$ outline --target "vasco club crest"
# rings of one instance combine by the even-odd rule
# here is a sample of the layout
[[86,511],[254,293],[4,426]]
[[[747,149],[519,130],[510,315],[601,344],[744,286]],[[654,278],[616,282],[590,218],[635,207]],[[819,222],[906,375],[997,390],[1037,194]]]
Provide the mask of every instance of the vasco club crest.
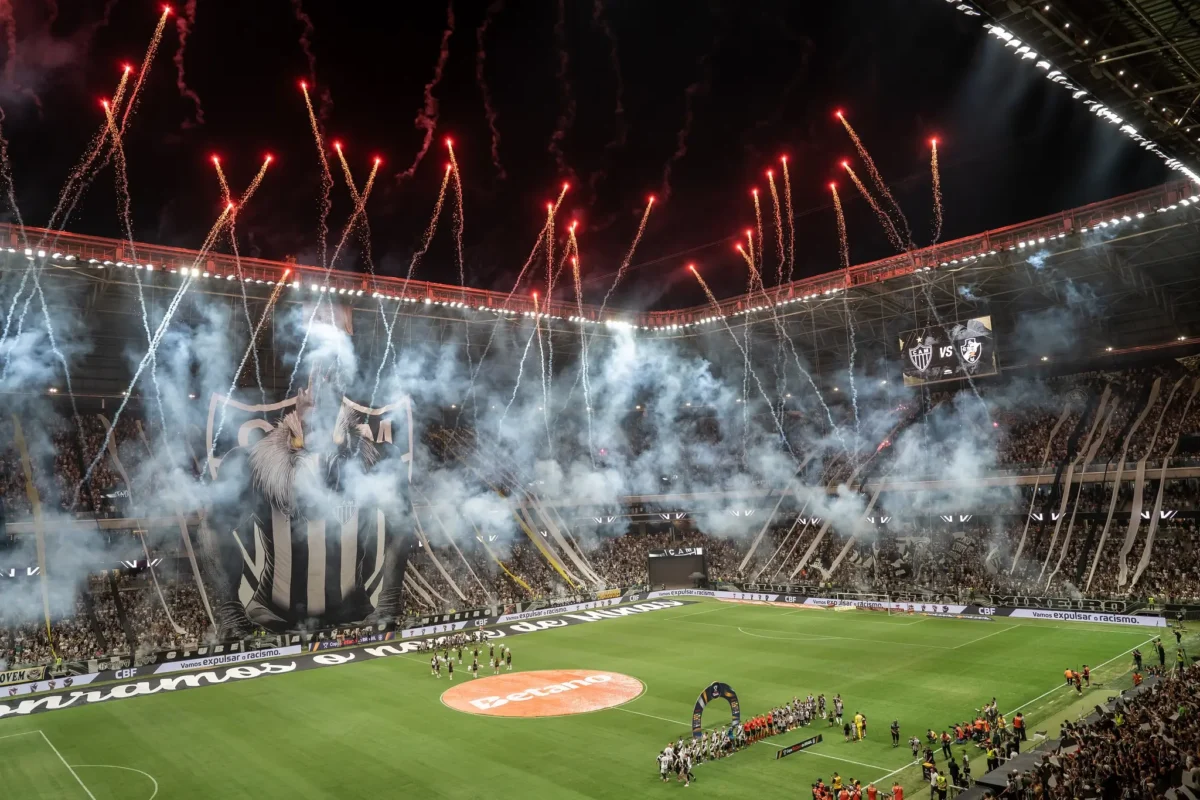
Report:
[[978,362],[982,354],[982,345],[977,338],[972,337],[965,340],[959,345],[960,353],[965,363],[973,365]]

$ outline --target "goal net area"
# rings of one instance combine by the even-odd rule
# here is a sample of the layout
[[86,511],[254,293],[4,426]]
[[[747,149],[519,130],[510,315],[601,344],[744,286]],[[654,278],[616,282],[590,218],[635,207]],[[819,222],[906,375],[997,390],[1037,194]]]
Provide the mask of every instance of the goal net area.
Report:
[[894,601],[891,597],[885,594],[837,592],[829,594],[827,598],[815,599],[810,599],[810,603],[820,606],[835,613],[862,611],[889,614],[904,614],[915,613],[915,608],[910,605]]

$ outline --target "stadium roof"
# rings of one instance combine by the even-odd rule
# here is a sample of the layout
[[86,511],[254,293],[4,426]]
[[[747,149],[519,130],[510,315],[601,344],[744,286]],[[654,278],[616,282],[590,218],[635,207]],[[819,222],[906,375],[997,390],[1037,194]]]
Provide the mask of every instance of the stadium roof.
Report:
[[996,23],[1027,44],[1080,87],[1162,147],[1165,152],[1196,170],[1200,164],[1200,19],[1194,2],[1179,0],[974,0],[976,5]]
[[[882,356],[894,351],[899,332],[935,323],[991,315],[1008,368],[1021,362],[1011,346],[1023,318],[1061,308],[1083,316],[1074,338],[1085,345],[1084,351],[1053,353],[1066,358],[1196,344],[1200,323],[1200,192],[1189,182],[1176,182],[1033,220],[728,299],[709,305],[653,312],[606,311],[601,321],[598,307],[584,306],[583,316],[598,334],[609,325],[634,326],[641,335],[695,338],[697,334],[718,333],[704,340],[729,344],[724,330],[749,324],[754,336],[775,339],[784,330],[818,373],[843,368],[848,352],[847,320],[853,320],[856,348],[867,348],[863,356]],[[137,310],[135,275],[150,294],[168,299],[184,280],[191,279],[190,292],[216,297],[240,305],[239,268],[256,319],[282,281],[280,304],[296,304],[327,293],[353,309],[354,331],[379,331],[380,311],[441,326],[433,335],[443,342],[466,322],[488,324],[502,314],[517,323],[534,311],[532,297],[344,271],[285,262],[231,256],[138,243],[136,264],[125,241],[67,233],[45,238],[46,248],[23,250],[17,228],[0,225],[0,244],[7,244],[9,258],[0,259],[0,273],[16,274],[32,261],[45,261],[49,278],[67,282],[87,300],[71,309],[107,338],[103,350],[120,353],[119,338],[134,342],[143,335],[140,324],[121,325]],[[540,307],[565,334],[578,330],[576,305],[556,300]],[[46,233],[30,229],[31,243]],[[95,313],[111,315],[98,323]]]

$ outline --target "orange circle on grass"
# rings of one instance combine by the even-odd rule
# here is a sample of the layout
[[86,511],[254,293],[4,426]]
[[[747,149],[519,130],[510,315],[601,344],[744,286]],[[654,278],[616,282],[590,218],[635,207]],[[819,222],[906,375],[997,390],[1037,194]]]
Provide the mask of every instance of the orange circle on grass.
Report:
[[620,705],[636,698],[644,691],[644,685],[637,679],[620,673],[590,670],[545,670],[514,673],[469,680],[448,689],[440,699],[450,708],[470,714],[512,718],[551,717],[591,712]]

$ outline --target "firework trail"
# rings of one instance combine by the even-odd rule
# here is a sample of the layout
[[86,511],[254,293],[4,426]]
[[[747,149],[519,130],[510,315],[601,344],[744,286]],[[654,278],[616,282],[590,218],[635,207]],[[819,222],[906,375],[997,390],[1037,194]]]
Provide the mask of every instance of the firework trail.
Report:
[[[843,288],[843,307],[846,318],[850,346],[848,371],[855,424],[855,447],[856,451],[860,432],[860,420],[858,411],[857,392],[854,374],[854,366],[857,350],[856,334],[848,301],[848,294]],[[842,268],[848,272],[850,263],[849,259],[848,240],[847,230],[843,207],[835,183],[829,183],[833,198],[839,241],[840,260]]]
[[688,151],[688,143],[695,116],[695,106],[698,98],[708,93],[711,76],[708,62],[709,54],[701,58],[701,78],[689,85],[684,92],[685,103],[683,123],[676,134],[676,148],[664,165],[661,180],[660,194],[664,202],[669,201],[672,189],[671,182],[674,166],[684,158]]
[[556,0],[556,19],[554,27],[554,38],[558,64],[556,75],[562,107],[551,136],[549,148],[560,174],[574,178],[573,172],[566,162],[562,147],[567,134],[573,126],[576,115],[576,105],[569,77],[570,61],[565,23],[565,0]]
[[842,165],[855,186],[876,214],[884,231],[892,245],[900,252],[904,252],[906,247],[890,217],[884,212],[876,200],[854,172],[847,161],[843,161]]
[[[137,293],[143,328],[149,346],[152,340],[148,312],[145,301],[143,286],[140,277],[140,269],[136,268],[138,260],[132,224],[131,200],[128,182],[127,167],[122,137],[115,120],[113,107],[106,100],[102,104],[111,137],[119,215],[123,226],[129,248],[130,257],[135,265],[133,272]],[[157,363],[156,356],[151,356],[150,373],[155,396],[155,402],[164,434],[168,429],[162,402],[162,394],[157,375]],[[165,11],[157,33],[161,36],[161,29],[166,17]],[[129,101],[131,106],[135,98],[132,93]]]
[[579,319],[582,362],[582,379],[586,411],[588,423],[588,436],[589,456],[594,467],[595,449],[593,430],[593,416],[591,403],[589,367],[588,360],[588,339],[585,329],[585,318],[583,314],[583,297],[578,254],[578,244],[575,240],[574,225],[572,227],[569,240],[575,253],[571,259],[575,290],[577,309]]
[[317,234],[322,266],[328,266],[327,258],[328,252],[328,219],[331,209],[331,194],[333,186],[333,181],[321,132],[308,90],[307,82],[301,80],[300,85],[304,98],[307,112],[316,147],[321,168],[321,201]]
[[[302,52],[306,59],[308,66],[308,78],[315,86],[317,82],[316,59],[312,49],[312,38],[314,34],[314,26],[311,18],[303,9],[302,0],[291,0],[295,19],[300,23],[302,30],[298,41]],[[327,121],[332,110],[333,103],[330,90],[326,87],[322,87],[320,97],[320,108],[319,117],[322,122]]]
[[[512,288],[500,308],[505,310],[520,285],[526,273],[535,260],[542,247],[543,241],[548,241],[552,233],[552,222],[553,216],[569,189],[569,183],[564,183],[557,200],[554,204],[548,204],[549,210],[547,223],[541,229],[530,253],[520,270]],[[463,405],[472,397],[477,376],[485,361],[498,329],[504,320],[503,316],[498,314],[480,359],[473,371],[464,396]]]
[[[749,429],[749,379],[751,370],[750,359],[750,353],[751,349],[749,339],[750,321],[748,312],[743,318],[743,322],[741,350],[744,357],[743,383],[741,399],[743,423],[742,440],[742,462],[745,467],[747,460]],[[747,298],[753,291],[757,269],[750,269],[747,278]],[[757,195],[754,200],[757,206]]]
[[[342,232],[341,236],[331,255],[323,277],[323,287],[328,284],[329,278],[337,258],[349,235],[357,223],[358,218],[365,213],[365,207],[375,181],[381,161],[376,159],[369,174],[363,189]],[[307,323],[285,395],[290,395],[314,322],[321,305],[321,301],[319,297]]]
[[739,253],[748,266],[748,267],[752,272],[756,268],[751,257],[740,243],[735,244],[735,248]]
[[596,322],[602,321],[602,316],[609,300],[628,268],[631,262],[638,245],[645,231],[649,216],[655,202],[655,198],[652,194],[648,199],[640,221],[639,226],[630,247],[619,265],[615,278],[605,295],[600,306]]
[[848,269],[850,265],[849,256],[847,230],[843,207],[835,183],[830,182],[829,186],[832,194],[835,212],[839,244],[839,253],[841,269]]
[[463,253],[463,234],[465,222],[464,217],[464,202],[460,171],[454,152],[452,140],[447,137],[446,144],[448,150],[455,191],[455,207],[453,219],[453,231],[456,249],[456,259],[458,264],[460,279],[460,286],[465,287],[465,269]]
[[617,41],[613,30],[604,12],[604,0],[594,0],[593,5],[592,22],[593,26],[600,29],[609,43],[609,58],[615,81],[615,105],[614,109],[615,131],[614,139],[607,143],[604,149],[608,151],[622,147],[626,142],[628,128],[624,116],[625,110],[623,106],[624,85]]
[[495,0],[488,6],[484,19],[476,30],[476,40],[475,79],[481,95],[485,117],[490,135],[491,159],[500,180],[506,179],[507,175],[499,156],[500,135],[497,125],[497,114],[493,105],[485,74],[486,51],[485,46],[485,39],[487,31],[494,19],[504,9],[504,0]]
[[[227,204],[207,235],[196,255],[191,268],[185,268],[188,273],[170,302],[150,342],[147,352],[140,361],[106,432],[104,438],[80,481],[75,485],[72,509],[77,505],[81,488],[89,482],[96,466],[106,452],[110,440],[124,410],[133,394],[133,390],[147,365],[153,357],[195,275],[198,271],[196,265],[202,261],[217,239],[233,210],[232,204]],[[57,354],[65,367],[65,359]],[[44,310],[46,304],[43,296],[42,302]],[[48,312],[46,322],[49,326]],[[53,336],[51,342],[53,347]]]
[[934,226],[932,243],[936,244],[941,237],[943,226],[943,205],[939,164],[938,160],[937,139],[933,138],[930,142],[931,146],[931,168],[934,216]]
[[[65,221],[71,211],[63,213],[69,202],[73,206],[86,181],[90,180],[89,173],[108,140],[109,126],[106,119],[91,141],[80,162],[69,173],[63,188],[60,192],[53,210],[47,222],[47,228],[53,230],[58,223],[62,214],[62,227],[65,227]],[[132,68],[127,66],[123,71],[113,95],[113,107],[118,107],[126,91]]]
[[765,248],[764,229],[761,209],[757,187],[751,191],[752,193],[756,224],[755,230],[756,234],[756,240],[758,244],[757,263],[760,273],[765,265]]
[[[452,140],[448,136],[445,140],[448,152],[455,191],[455,206],[452,223],[452,227],[455,244],[455,251],[460,279],[460,285],[465,289],[465,266],[463,242],[463,237],[465,225],[464,197],[460,169],[454,151]],[[473,370],[473,363],[471,354],[470,327],[468,324],[464,329],[465,350],[467,357],[469,370]],[[465,303],[466,297],[465,290],[462,297]]]
[[[119,131],[123,135],[130,117],[134,110],[145,79],[159,47],[167,21],[173,12],[170,6],[165,5],[146,51],[127,105],[122,113]],[[120,106],[122,97],[114,94],[113,103],[113,114]]]
[[181,96],[191,101],[194,107],[194,120],[185,120],[182,127],[187,128],[204,124],[204,114],[200,98],[186,83],[184,61],[187,41],[195,21],[197,0],[187,0],[184,10],[184,14],[176,18],[176,25],[179,41],[178,47],[173,60],[176,67],[177,74],[176,83]]
[[396,176],[399,181],[412,177],[423,160],[431,145],[439,116],[439,102],[434,96],[434,91],[440,83],[449,55],[449,44],[455,28],[454,0],[449,0],[447,7],[446,27],[443,32],[433,77],[424,87],[423,104],[414,121],[414,126],[424,132],[422,144],[411,165]]
[[18,40],[17,23],[13,6],[11,0],[0,0],[0,27],[4,27],[7,58],[0,76],[0,81],[6,84],[11,85],[19,92],[29,98],[36,106],[41,117],[42,103],[40,98],[31,88],[21,85],[16,74],[20,65],[20,53],[18,49]]
[[[528,338],[520,361],[516,380],[512,394],[497,424],[497,436],[502,432],[503,423],[516,397],[523,377],[524,367],[534,336],[534,332],[531,332]],[[535,312],[534,316],[536,329],[537,325],[537,296],[534,292],[534,300]]]
[[[254,331],[254,325],[250,313],[244,277],[240,261],[240,254],[237,242],[236,227],[236,216],[230,215],[229,232],[232,253],[238,278],[242,304],[248,332]],[[251,343],[234,378],[235,382],[244,367],[248,355],[252,354],[256,381],[262,402],[266,402],[261,372],[261,365],[257,351],[253,346],[256,336],[251,337]],[[212,159],[226,205],[232,204],[232,194],[218,157],[214,155]],[[268,154],[258,173],[247,190],[247,196],[243,201],[253,194],[261,181],[272,159]]]
[[[70,199],[69,214],[89,178],[88,173],[106,142],[110,127],[106,115],[105,122],[89,144],[89,147],[80,163],[70,173],[47,223],[47,232],[39,242],[39,246],[45,244],[46,238],[58,222],[60,214]],[[8,339],[14,317],[18,318],[16,337],[21,334],[26,316],[36,292],[32,288],[27,295],[25,290],[31,276],[35,278],[36,287],[41,268],[35,262],[29,261],[10,303],[0,335],[0,346]],[[15,204],[15,191],[9,174],[6,178],[10,195],[9,200],[18,223],[24,245],[28,247],[19,210]],[[127,66],[123,71],[113,97],[124,97],[131,68]],[[16,306],[24,298],[20,314],[16,316]],[[51,247],[57,242],[57,236],[54,236]],[[8,366],[6,361],[4,372],[6,375]],[[0,109],[0,120],[3,113]]]
[[[747,242],[747,252],[752,264],[755,263],[754,238],[752,229],[748,229],[745,231]],[[756,266],[754,270],[758,270]]]
[[781,157],[784,185],[784,191],[786,215],[788,226],[788,253],[787,257],[788,267],[788,282],[792,282],[795,262],[795,219],[793,213],[791,184],[787,156]]
[[[15,187],[11,170],[11,163],[9,157],[7,140],[0,130],[0,180],[4,185],[4,195],[9,208],[17,223],[19,236],[23,246],[27,247],[28,243],[23,218],[15,197]],[[0,338],[0,350],[6,340],[8,332],[8,323],[11,319],[18,298],[26,283],[32,267],[27,266],[17,293],[14,297],[8,315],[4,331],[4,336]],[[9,361],[6,357],[3,372],[0,378],[6,377],[9,365]],[[4,120],[3,110],[0,108],[0,123]]]
[[[370,273],[373,287],[377,289],[376,274],[371,251],[370,226],[368,217],[364,214],[360,217],[357,229],[360,236],[360,241],[363,247],[362,255]],[[348,163],[340,143],[335,143],[335,148],[351,198],[354,203],[359,202],[361,196],[356,185]],[[381,162],[377,156],[374,161]]]
[[[777,314],[773,310],[773,321],[776,327],[778,340],[782,343],[786,343],[791,352],[797,369],[807,380],[826,414],[831,429],[838,437],[845,449],[847,449],[840,431],[834,423],[830,409],[824,401],[816,384],[811,374],[803,365],[791,337],[787,335],[784,327]],[[757,273],[753,260],[739,244],[734,246],[742,256],[752,274],[752,278],[756,277],[761,296],[766,304],[770,305],[770,300],[766,294],[761,278]]]
[[772,170],[766,171],[773,205],[777,252],[779,260],[777,271],[777,285],[781,285],[783,281],[783,272],[785,263],[787,259],[787,252],[784,245],[784,233],[780,201]]
[[[746,358],[746,351],[721,312],[719,304],[706,283],[699,274],[694,265],[689,264],[688,269],[693,273],[714,309],[715,316],[720,319],[736,345],[742,352]],[[772,418],[776,425],[777,430],[783,442],[794,459],[795,455],[780,422],[773,413]],[[767,404],[771,406],[771,401],[756,374],[751,369],[750,374],[754,379],[760,393]],[[748,398],[743,398],[743,403],[748,403]]]
[[903,229],[904,235],[903,241],[911,248],[913,240],[909,224],[903,212],[891,192],[862,141],[840,110],[836,115],[847,131],[867,169],[868,173],[880,194],[884,197],[894,211]]
[[411,278],[420,261],[427,252],[435,235],[444,204],[446,192],[450,180],[452,167],[447,164],[429,222],[423,235],[421,245],[412,255],[404,282],[396,299],[396,306],[388,323],[385,317],[385,327],[387,334],[384,353],[380,360],[370,398],[368,407],[372,407],[381,380],[382,372],[390,354],[394,349],[393,331]]
[[256,342],[261,331],[283,289],[287,284],[287,279],[290,273],[290,268],[283,273],[271,294],[257,324],[252,326],[248,345],[236,370],[221,407],[221,413],[218,425],[207,455],[205,467],[202,474],[206,471],[213,457],[215,445],[219,438],[227,417],[227,409],[229,401],[236,389],[238,377],[245,368],[250,353],[255,352],[256,372],[257,366]]
[[550,432],[549,409],[549,387],[547,375],[547,368],[546,355],[540,323],[541,314],[539,310],[537,293],[534,293],[534,320],[539,352],[539,363],[541,374],[541,383],[543,399],[542,409],[548,448],[552,449],[552,444]]

